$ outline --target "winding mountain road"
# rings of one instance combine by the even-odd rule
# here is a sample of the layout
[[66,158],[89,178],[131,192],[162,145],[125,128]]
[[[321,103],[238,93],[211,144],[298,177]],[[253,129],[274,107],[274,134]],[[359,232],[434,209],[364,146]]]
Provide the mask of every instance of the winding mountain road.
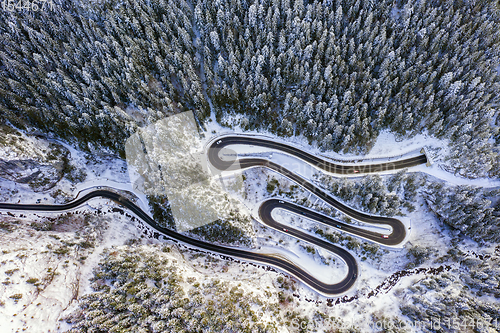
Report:
[[210,164],[220,171],[226,171],[256,167],[265,167],[275,171],[297,183],[336,209],[352,218],[365,223],[390,226],[393,230],[386,238],[382,238],[382,234],[355,227],[337,220],[333,219],[292,203],[272,199],[264,202],[259,209],[259,215],[264,223],[282,230],[281,225],[272,219],[270,212],[274,209],[281,208],[307,217],[334,227],[341,226],[341,229],[378,243],[390,246],[400,244],[406,237],[405,225],[398,219],[367,214],[348,207],[327,193],[299,175],[267,159],[255,158],[224,160],[220,156],[224,148],[231,145],[251,145],[275,149],[297,157],[308,163],[326,171],[337,174],[354,173],[355,170],[364,170],[363,173],[375,173],[390,170],[397,170],[428,162],[424,154],[411,158],[390,162],[368,165],[343,165],[330,162],[289,145],[265,139],[232,135],[214,139],[208,150],[208,157]]
[[[127,208],[151,227],[168,238],[185,243],[194,247],[229,256],[270,265],[281,269],[293,275],[307,284],[314,289],[324,294],[329,295],[338,294],[347,290],[354,284],[356,278],[352,278],[352,274],[343,279],[340,283],[334,284],[327,284],[317,279],[313,276],[290,262],[272,255],[267,255],[213,244],[195,239],[169,229],[164,228],[158,225],[153,219],[134,203],[128,199],[114,192],[103,190],[97,190],[83,196],[67,204],[59,205],[23,204],[0,203],[0,209],[11,211],[32,211],[57,212],[71,210],[84,204],[89,200],[93,198],[98,197],[110,199],[122,206]],[[355,259],[346,251],[337,247],[332,244],[325,241],[321,241],[327,250],[330,248],[335,252],[341,253],[345,252],[348,256],[348,260],[347,264],[356,266]]]
[[221,149],[229,145],[236,144],[257,145],[282,151],[295,156],[328,172],[343,174],[354,173],[369,173],[385,171],[392,168],[399,169],[427,162],[425,155],[395,162],[366,165],[346,165],[332,163],[288,145],[264,139],[233,136],[227,136],[214,141],[208,150],[208,157],[211,164],[219,170],[229,170],[262,166],[278,172],[296,182],[338,210],[353,218],[366,223],[389,225],[392,229],[392,233],[386,238],[382,238],[381,234],[359,228],[328,217],[306,208],[278,199],[268,199],[259,208],[260,219],[266,224],[281,231],[287,230],[287,234],[316,245],[338,255],[346,264],[348,268],[348,273],[340,282],[333,284],[324,283],[291,262],[273,255],[252,252],[230,247],[217,245],[191,238],[183,234],[161,227],[152,218],[133,202],[117,193],[105,190],[95,190],[71,202],[61,205],[24,204],[0,203],[0,209],[10,211],[35,211],[58,212],[73,209],[84,204],[90,199],[98,197],[107,198],[128,209],[152,228],[166,237],[198,248],[241,259],[268,264],[286,271],[319,292],[328,295],[342,294],[349,290],[355,282],[358,274],[358,269],[355,258],[347,251],[333,244],[298,230],[287,227],[274,220],[272,216],[272,210],[279,208],[292,212],[376,242],[388,245],[395,245],[403,241],[406,235],[404,226],[398,219],[374,216],[357,211],[339,202],[322,190],[298,175],[276,164],[265,159],[241,159],[233,161],[223,161],[219,155]]
[[213,166],[220,170],[233,170],[239,168],[246,168],[254,166],[262,166],[266,160],[253,158],[228,161],[221,160],[218,156],[220,150],[231,145],[243,145],[258,146],[278,150],[301,159],[310,164],[330,173],[344,175],[362,173],[360,174],[373,173],[377,173],[402,169],[422,164],[427,163],[427,158],[425,154],[392,162],[387,162],[375,164],[363,164],[359,165],[344,163],[340,164],[331,162],[323,158],[311,154],[293,146],[263,138],[241,136],[237,135],[229,135],[214,139],[209,149],[209,160]]

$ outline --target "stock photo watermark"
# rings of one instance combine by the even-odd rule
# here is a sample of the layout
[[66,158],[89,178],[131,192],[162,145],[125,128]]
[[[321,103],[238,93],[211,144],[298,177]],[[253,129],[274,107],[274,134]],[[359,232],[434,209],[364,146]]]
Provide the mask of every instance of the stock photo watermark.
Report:
[[1,2],[1,8],[5,11],[11,12],[22,11],[28,11],[35,12],[46,11],[48,10],[53,11],[55,6],[53,0],[3,0]]
[[171,210],[178,231],[188,231],[227,217],[230,211],[231,203],[226,190],[218,180],[224,171],[231,169],[235,184],[242,184],[241,171],[237,161],[236,153],[227,148],[221,149],[211,149],[210,153],[216,155],[215,160],[223,164],[223,168],[213,168],[208,161],[205,152],[204,143],[201,139],[193,113],[189,111],[165,118],[145,127],[140,129],[127,140],[125,145],[126,157],[131,180],[135,190],[151,196],[167,196]]
[[500,327],[498,318],[491,319],[466,317],[454,317],[440,318],[436,317],[429,320],[397,320],[385,319],[373,321],[374,320],[360,320],[359,318],[342,321],[335,325],[330,325],[327,327],[321,326],[313,320],[294,318],[290,321],[290,325],[294,328],[306,331],[314,329],[326,328],[331,329],[347,330],[359,328],[366,328],[372,331],[401,330],[406,330],[410,332],[419,332],[423,330],[427,330],[438,331],[442,330],[467,331],[481,331],[487,328],[491,328],[498,330]]

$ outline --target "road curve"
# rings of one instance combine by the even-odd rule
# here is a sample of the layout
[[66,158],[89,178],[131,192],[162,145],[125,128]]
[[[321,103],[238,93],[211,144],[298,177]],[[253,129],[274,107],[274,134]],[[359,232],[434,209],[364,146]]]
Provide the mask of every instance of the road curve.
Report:
[[195,239],[160,226],[147,214],[142,209],[126,198],[114,192],[103,190],[97,190],[87,194],[80,198],[66,204],[60,205],[23,204],[0,203],[0,209],[10,211],[14,210],[27,211],[36,211],[55,212],[73,209],[85,203],[89,200],[96,197],[108,198],[114,201],[118,204],[127,208],[146,223],[158,232],[173,240],[182,242],[192,246],[221,254],[255,262],[271,265],[281,269],[291,274],[308,285],[312,288],[326,295],[334,295],[344,293],[354,284],[357,272],[357,268],[355,260],[348,252],[333,245],[325,241],[315,239],[318,245],[338,254],[345,252],[343,258],[348,266],[355,266],[355,271],[351,270],[343,280],[335,284],[328,284],[321,281],[305,271],[286,260],[270,255],[261,254],[213,244]]
[[[404,224],[398,219],[367,214],[351,208],[343,204],[327,193],[302,177],[279,165],[266,159],[256,158],[250,158],[227,160],[221,159],[220,154],[223,148],[230,145],[251,145],[275,149],[297,157],[308,163],[328,172],[339,174],[373,173],[406,168],[428,162],[425,154],[419,156],[392,162],[364,165],[339,164],[330,162],[289,145],[261,138],[232,135],[214,139],[207,152],[210,164],[220,171],[226,171],[250,168],[259,166],[268,168],[277,172],[297,183],[338,210],[359,221],[367,223],[390,226],[393,230],[389,235],[385,235],[353,226],[292,203],[276,199],[270,199],[263,202],[259,208],[259,217],[263,223],[278,230],[286,232],[290,235],[321,247],[325,248],[341,257],[346,263],[348,267],[348,276],[343,280],[355,282],[358,272],[356,261],[350,253],[339,247],[293,228],[279,223],[272,216],[272,210],[279,208],[301,215],[319,222],[364,238],[385,245],[398,245],[406,238],[406,232]],[[338,294],[342,292],[343,286],[339,286]]]
[[[251,145],[275,149],[286,153],[296,157],[327,172],[344,175],[362,173],[378,173],[391,170],[396,170],[427,163],[427,159],[425,154],[392,162],[359,165],[344,163],[336,163],[330,162],[322,158],[311,154],[295,147],[282,143],[273,141],[268,139],[235,135],[229,135],[214,139],[209,149],[209,159],[213,166],[220,170],[231,170],[239,167],[232,161],[224,161],[217,158],[218,152],[223,148],[230,145]],[[254,163],[262,159],[243,159],[237,161],[242,165]]]
[[219,151],[227,145],[238,144],[248,144],[277,149],[293,155],[328,172],[341,174],[368,173],[379,172],[394,169],[400,169],[427,162],[425,155],[389,163],[383,163],[357,166],[331,163],[294,147],[264,139],[233,136],[227,136],[219,140],[215,140],[208,150],[209,161],[216,168],[220,170],[229,170],[262,166],[276,171],[296,182],[340,211],[362,222],[388,225],[392,227],[392,232],[387,239],[382,239],[380,234],[358,228],[297,205],[277,199],[271,199],[264,202],[259,208],[259,214],[262,221],[270,226],[279,230],[286,229],[288,234],[326,249],[340,256],[348,267],[348,273],[341,282],[334,284],[328,284],[320,281],[307,272],[286,260],[270,255],[263,254],[207,243],[159,226],[156,222],[139,207],[126,198],[114,192],[103,190],[97,190],[87,194],[69,203],[61,205],[49,205],[0,203],[0,209],[7,210],[36,211],[63,211],[73,209],[96,197],[108,198],[129,209],[152,228],[166,237],[199,248],[214,252],[247,260],[271,265],[279,268],[293,275],[314,289],[326,295],[334,295],[343,293],[350,289],[355,282],[358,274],[358,269],[355,258],[346,250],[308,234],[294,229],[289,229],[272,218],[272,211],[277,208],[284,209],[363,237],[387,245],[395,245],[403,241],[406,235],[404,226],[398,219],[375,216],[359,212],[340,203],[331,196],[299,176],[277,164],[264,159],[242,159],[234,161],[225,161],[219,158]]
[[[299,235],[304,235],[304,234],[286,225],[281,224],[274,219],[271,212],[276,209],[282,209],[302,216],[345,232],[359,236],[377,243],[382,243],[388,239],[382,238],[380,233],[375,232],[364,229],[327,216],[293,203],[277,199],[270,199],[263,202],[259,208],[259,216],[264,223],[269,226],[279,230],[286,230],[287,233],[293,236],[297,233]],[[315,242],[308,237],[308,241],[315,244]],[[306,240],[304,237],[300,236],[299,238]],[[315,245],[322,246],[317,244]]]
[[[268,168],[277,172],[297,183],[336,209],[357,220],[366,223],[391,226],[392,232],[386,238],[382,238],[382,234],[369,231],[354,227],[334,219],[327,219],[322,215],[300,206],[289,203],[272,202],[272,207],[286,209],[327,224],[335,226],[339,225],[349,232],[378,243],[390,246],[400,244],[406,237],[405,225],[398,219],[367,214],[348,207],[324,191],[297,174],[277,164],[266,159],[254,158],[237,159],[230,161],[222,160],[219,155],[222,149],[228,145],[239,144],[254,145],[276,149],[298,157],[321,168],[330,172],[334,170],[345,172],[359,169],[359,166],[334,164],[302,151],[297,148],[281,143],[259,138],[232,136],[225,136],[219,139],[214,139],[208,150],[208,160],[217,169],[223,171],[249,168],[259,166]],[[398,161],[364,166],[367,172],[378,172],[376,170],[388,170],[387,164],[395,165],[396,170],[427,162],[425,155],[421,155],[417,157]],[[269,225],[276,224],[273,220],[269,219],[270,215],[261,215],[267,217],[263,222]]]

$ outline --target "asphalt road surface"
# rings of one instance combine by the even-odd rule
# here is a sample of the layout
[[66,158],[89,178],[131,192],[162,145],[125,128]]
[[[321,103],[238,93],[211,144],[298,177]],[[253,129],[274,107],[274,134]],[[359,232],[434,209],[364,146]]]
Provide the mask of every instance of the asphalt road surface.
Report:
[[[330,162],[320,157],[311,154],[292,146],[266,139],[261,138],[238,136],[233,136],[225,136],[215,140],[209,148],[209,159],[213,166],[220,170],[231,170],[240,167],[233,161],[223,161],[217,157],[220,150],[225,147],[231,145],[245,145],[258,146],[278,150],[299,158],[308,163],[328,172],[344,175],[362,173],[377,173],[387,171],[402,169],[428,162],[425,154],[410,158],[398,160],[393,162],[387,162],[375,164],[363,164],[359,165],[343,163],[341,164]],[[264,160],[260,159],[241,159],[237,160],[242,168],[258,165]]]
[[389,162],[368,165],[342,164],[333,163],[289,145],[261,138],[236,136],[224,136],[213,141],[208,150],[208,158],[211,165],[220,171],[227,171],[257,167],[265,167],[277,172],[299,184],[336,209],[359,221],[371,224],[387,226],[391,228],[391,234],[383,234],[357,227],[286,201],[277,199],[272,199],[264,201],[259,208],[259,216],[262,222],[269,226],[295,237],[331,251],[341,257],[348,267],[348,273],[344,284],[338,285],[337,293],[345,292],[350,286],[348,281],[355,281],[358,274],[358,270],[356,262],[352,255],[345,250],[321,239],[279,223],[271,216],[274,209],[280,208],[341,230],[384,245],[398,245],[406,238],[406,232],[404,224],[398,219],[367,214],[346,206],[324,191],[300,176],[281,166],[267,159],[257,158],[230,159],[226,158],[222,159],[220,155],[225,147],[232,145],[243,145],[258,146],[278,150],[299,158],[308,163],[328,172],[341,175],[375,173],[402,169],[428,162],[425,154],[410,158]]
[[233,136],[227,136],[214,142],[208,152],[209,162],[219,170],[228,170],[261,166],[274,170],[295,181],[340,211],[360,221],[375,224],[389,225],[393,232],[383,239],[380,234],[362,229],[325,216],[309,209],[291,203],[276,199],[267,200],[259,207],[259,214],[262,221],[270,226],[330,251],[341,257],[348,267],[348,273],[340,282],[333,284],[327,284],[317,279],[307,272],[289,261],[270,255],[258,253],[207,243],[159,226],[154,220],[132,201],[112,191],[97,190],[87,194],[69,203],[60,205],[22,204],[0,203],[0,209],[10,211],[34,211],[59,212],[73,209],[84,204],[89,200],[96,197],[108,198],[127,208],[151,227],[156,230],[155,237],[161,236],[202,249],[228,256],[266,264],[279,268],[293,275],[314,289],[326,295],[342,294],[349,290],[355,282],[358,275],[358,268],[355,259],[348,251],[321,239],[279,223],[272,218],[272,211],[277,208],[281,208],[314,220],[383,244],[392,245],[399,244],[405,237],[405,229],[403,224],[397,219],[364,214],[342,204],[326,193],[301,177],[286,169],[265,159],[242,159],[234,161],[224,161],[218,156],[222,147],[235,144],[257,145],[283,151],[295,156],[328,172],[343,174],[366,173],[371,173],[404,168],[428,162],[425,155],[389,163],[384,163],[368,165],[348,165],[331,163],[294,147],[264,139]]
[[328,284],[321,281],[299,267],[288,261],[274,256],[246,251],[234,248],[216,245],[195,239],[160,226],[138,206],[128,199],[114,192],[103,190],[97,190],[67,204],[59,205],[23,204],[0,203],[0,209],[9,211],[32,211],[57,212],[71,210],[84,204],[89,200],[96,197],[108,198],[114,201],[118,204],[129,209],[137,216],[158,232],[166,237],[175,241],[179,241],[197,248],[206,250],[228,256],[270,265],[281,269],[291,274],[308,285],[312,288],[324,294],[329,295],[341,294],[346,291],[354,284],[357,271],[355,260],[348,252],[342,249],[333,249],[337,247],[327,242],[318,240],[319,243],[323,242],[327,249],[331,248],[338,253],[345,252],[348,260],[347,264],[355,267],[354,271],[350,271],[348,275],[341,281],[335,284]]
[[285,144],[259,138],[234,136],[227,136],[214,140],[208,151],[209,162],[220,171],[242,169],[253,167],[265,167],[280,173],[303,187],[336,209],[352,218],[362,222],[378,225],[391,226],[392,232],[383,238],[383,234],[358,228],[334,219],[329,219],[322,215],[303,207],[290,203],[282,203],[278,200],[268,203],[264,202],[260,208],[261,221],[269,225],[276,225],[277,221],[271,220],[270,214],[263,214],[261,209],[270,207],[275,208],[282,208],[343,230],[384,245],[398,245],[406,238],[406,232],[404,224],[398,219],[367,214],[348,207],[324,191],[300,176],[277,164],[266,159],[255,158],[235,159],[231,160],[221,159],[220,154],[224,147],[235,144],[259,146],[280,150],[317,166],[326,171],[343,174],[354,173],[354,170],[360,170],[364,173],[369,173],[400,169],[428,162],[426,156],[422,155],[415,157],[391,162],[360,166],[335,164]]

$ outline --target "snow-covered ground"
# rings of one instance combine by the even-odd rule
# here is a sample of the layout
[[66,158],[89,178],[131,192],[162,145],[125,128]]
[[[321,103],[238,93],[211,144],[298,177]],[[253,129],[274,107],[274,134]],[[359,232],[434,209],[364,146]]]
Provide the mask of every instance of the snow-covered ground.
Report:
[[[4,280],[0,288],[0,321],[3,332],[12,332],[20,330],[31,332],[55,332],[64,323],[59,320],[77,304],[75,300],[83,294],[91,291],[89,280],[104,248],[116,245],[122,245],[127,239],[139,237],[138,229],[130,219],[117,213],[108,213],[104,216],[93,216],[96,210],[87,205],[78,209],[79,214],[64,220],[64,223],[57,223],[48,230],[38,230],[37,226],[47,223],[48,219],[58,219],[62,215],[51,213],[15,213],[16,218],[1,214],[1,220],[11,222],[13,227],[11,232],[0,232],[0,248],[1,252],[0,279]],[[101,199],[95,199],[92,204],[99,205],[106,213],[112,209]],[[89,225],[85,219],[83,214],[89,214],[91,221]],[[82,241],[88,241],[94,245],[88,245]],[[15,300],[16,295],[20,295],[19,299]]]
[[[399,298],[401,291],[412,285],[425,275],[421,274],[401,278],[394,288],[381,293],[371,299],[365,296],[384,282],[388,275],[404,269],[408,261],[405,251],[392,251],[383,255],[382,259],[377,263],[370,263],[359,261],[361,270],[359,280],[356,284],[356,291],[351,294],[361,295],[358,300],[335,307],[329,311],[333,315],[340,315],[345,320],[370,331],[377,331],[368,325],[374,320],[365,314],[376,313],[386,318],[400,317]],[[457,185],[464,184],[485,187],[495,187],[500,186],[500,182],[489,179],[477,179],[473,180],[460,177],[444,171],[442,167],[448,144],[445,140],[439,140],[423,134],[408,140],[397,140],[395,136],[388,132],[382,132],[369,155],[362,157],[368,160],[380,160],[380,156],[396,158],[406,154],[414,154],[424,147],[428,149],[433,165],[429,167],[424,165],[410,168],[414,172],[422,172]],[[450,236],[431,212],[427,210],[426,206],[420,198],[416,211],[408,215],[407,219],[412,221],[407,248],[416,245],[423,247],[435,249],[438,255],[444,255],[449,246]],[[230,148],[238,152],[238,157],[256,156],[269,159],[276,163],[283,164],[289,169],[300,174],[310,180],[315,172],[314,168],[295,158],[258,147],[243,147],[231,146]],[[257,174],[268,174],[278,179],[282,184],[282,179],[273,172],[260,170],[246,172],[247,182],[251,183],[245,202],[254,212],[261,199],[266,198],[266,182],[265,177],[258,177]],[[313,147],[308,146],[306,140],[299,138],[285,139],[273,137],[273,140],[300,146],[307,151],[338,160],[347,160],[359,159],[359,156],[330,153],[321,153]],[[289,250],[291,247],[286,240],[287,236],[277,231],[266,231],[273,235],[271,241],[275,251],[281,246]],[[299,228],[304,223],[281,216],[277,216],[278,222]],[[208,132],[212,132],[228,134],[232,133],[211,123]],[[315,260],[305,259],[307,269],[314,271]],[[307,295],[310,291],[306,288],[301,291],[301,295]],[[310,258],[310,253],[298,253]],[[243,133],[237,127],[234,132]],[[324,274],[317,274],[319,279]],[[307,296],[314,298],[311,294]]]
[[393,133],[386,131],[380,133],[374,146],[367,157],[394,153],[395,154],[402,153],[414,149],[420,149],[427,146],[433,164],[429,167],[425,165],[420,165],[409,168],[409,171],[426,173],[454,185],[469,185],[487,188],[497,187],[500,186],[500,180],[496,180],[488,178],[471,179],[458,176],[443,170],[442,166],[446,163],[443,159],[448,153],[448,141],[437,139],[427,134],[419,134],[409,139],[401,140],[397,140]]
[[[74,250],[75,246],[69,246],[69,252],[53,253],[68,246],[64,243],[78,243],[84,233],[69,229],[50,231],[38,231],[31,226],[32,222],[39,223],[48,217],[55,218],[60,214],[44,213],[30,214],[18,212],[14,218],[2,213],[0,221],[6,221],[15,227],[11,232],[0,230],[0,278],[4,283],[0,287],[0,323],[3,332],[22,330],[33,332],[63,331],[70,327],[59,320],[72,311],[77,304],[73,298],[91,292],[89,280],[103,250],[112,246],[122,246],[127,239],[140,237],[139,227],[129,217],[115,213],[106,213],[102,225],[96,225],[94,231],[102,231],[94,248]],[[355,253],[360,269],[359,278],[354,288],[348,293],[347,297],[358,296],[356,300],[327,307],[327,299],[301,283],[297,292],[299,303],[295,310],[311,319],[309,325],[313,325],[312,315],[317,310],[353,323],[367,332],[377,331],[367,325],[373,322],[372,314],[382,314],[387,318],[399,316],[400,292],[422,278],[422,274],[404,277],[391,289],[383,291],[372,298],[366,296],[385,281],[389,275],[404,269],[409,261],[404,250],[385,252],[378,260],[361,260],[360,255]],[[111,156],[101,156],[93,162],[83,153],[63,143],[71,154],[71,163],[83,169],[87,175],[84,182],[76,184],[64,178],[50,191],[36,193],[26,185],[2,179],[0,189],[0,202],[29,203],[41,199],[42,203],[57,203],[58,199],[49,195],[60,189],[69,198],[90,187],[105,186],[129,191],[136,194],[143,209],[149,211],[144,195],[137,193],[130,183],[125,161]],[[284,233],[257,225],[257,251],[283,256],[297,263],[323,281],[333,283],[340,280],[346,273],[346,268],[340,260],[325,251],[316,249],[316,254],[307,253],[305,242],[299,242]],[[203,280],[214,276],[239,283],[247,290],[262,294],[265,300],[265,290],[276,290],[276,279],[280,274],[256,267],[222,260],[215,265],[208,264],[205,255],[192,259],[193,253],[180,244],[179,251],[173,253],[181,273]],[[414,167],[410,171],[421,171],[454,184],[468,184],[487,187],[498,186],[497,182],[486,180],[469,180],[449,174],[440,168],[441,159],[446,143],[423,135],[399,142],[389,133],[382,133],[367,157],[377,159],[415,151],[423,146],[430,146],[435,162],[431,167],[422,166]],[[412,231],[409,237],[407,247],[415,245],[432,248],[443,255],[450,243],[450,235],[420,200],[415,211],[407,216],[412,222]],[[245,192],[229,190],[230,195],[238,199],[251,211],[265,198],[270,196],[266,189],[268,176],[277,178],[283,186],[289,186],[286,179],[282,179],[274,173],[257,168],[244,172],[248,186]],[[92,213],[99,209],[107,211],[113,204],[101,199],[95,199],[76,211]],[[277,219],[286,224],[308,230],[311,223],[286,214],[278,214]],[[315,154],[321,152],[309,146],[304,138],[295,138],[289,141]],[[312,180],[313,169],[294,160],[301,175]],[[221,133],[226,130],[211,122],[205,135],[206,143],[213,137],[207,133]],[[359,159],[359,156],[324,153],[323,155],[336,159]],[[284,154],[273,153],[272,160],[284,164],[289,157]],[[463,244],[465,250],[480,252],[474,241]],[[144,240],[143,243],[158,244],[155,240]],[[334,327],[319,327],[320,332]],[[157,251],[157,247],[151,246],[152,251]],[[81,256],[87,257],[81,262]],[[305,299],[319,302],[309,302]]]
[[[253,136],[258,136],[294,146],[312,154],[324,157],[336,162],[344,161],[348,164],[367,164],[401,159],[418,155],[423,147],[427,148],[428,156],[433,163],[430,167],[423,165],[411,167],[408,171],[422,172],[456,185],[470,185],[490,188],[500,186],[500,180],[486,178],[472,179],[461,177],[445,171],[442,166],[446,164],[444,158],[448,153],[448,141],[436,138],[425,133],[416,135],[409,139],[398,140],[395,135],[387,130],[380,133],[373,147],[367,155],[361,156],[350,153],[346,154],[331,152],[322,152],[316,147],[309,145],[307,139],[302,136],[287,138],[277,137],[273,134],[260,131],[242,131],[238,125],[232,131],[211,121],[207,126],[208,128],[203,139],[205,147],[217,137],[227,135],[239,134]],[[307,178],[317,169],[299,159],[284,153],[276,152],[271,149],[254,146],[232,145],[227,147],[237,153],[240,158],[255,156],[269,159]],[[361,175],[342,175],[352,177],[358,177]],[[391,173],[390,170],[383,173]]]
[[99,188],[108,188],[117,190],[126,191],[134,194],[138,198],[135,202],[141,209],[147,213],[150,213],[150,209],[146,195],[144,193],[136,191],[132,184],[128,182],[122,182],[111,180],[108,178],[93,178],[95,179],[90,179],[76,185],[74,191],[74,198],[78,198],[83,196],[88,193]]
[[[302,217],[298,215],[282,209],[277,209],[272,212],[273,218],[281,223],[286,225],[290,227],[294,227],[300,229],[305,232],[309,232],[306,228],[317,223],[315,220],[311,220],[306,217]],[[392,232],[392,228],[387,225],[372,225],[365,223],[361,223],[356,226],[362,229],[380,233],[383,234],[389,234]],[[303,223],[308,220],[311,223]],[[346,231],[339,230],[346,233]],[[395,248],[393,247],[386,247],[389,248]],[[353,234],[352,235],[359,237]]]

